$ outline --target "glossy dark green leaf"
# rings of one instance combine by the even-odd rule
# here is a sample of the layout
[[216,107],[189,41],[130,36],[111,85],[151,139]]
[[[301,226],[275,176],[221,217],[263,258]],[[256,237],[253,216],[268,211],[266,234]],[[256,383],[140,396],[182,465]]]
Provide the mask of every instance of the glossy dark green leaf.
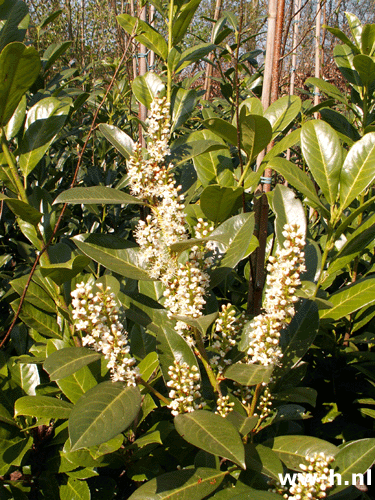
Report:
[[12,42],[22,42],[24,38],[28,24],[28,8],[25,2],[18,0],[3,0],[0,5],[0,19],[2,20],[2,24],[0,34],[0,53],[5,46]]
[[332,109],[323,109],[320,111],[322,119],[326,122],[340,134],[342,134],[350,139],[348,142],[350,146],[350,140],[355,142],[360,139],[360,135],[357,130],[353,125],[343,114],[336,111]]
[[232,145],[237,146],[237,131],[236,127],[224,120],[220,118],[211,118],[204,121],[203,124],[205,126],[211,131]]
[[190,413],[177,415],[174,420],[175,426],[178,433],[187,441],[197,447],[215,455],[229,459],[241,467],[246,469],[245,462],[245,453],[243,444],[239,433],[231,423],[218,415],[204,410],[200,410]]
[[0,86],[0,126],[6,125],[11,118],[25,92],[31,87],[39,73],[41,65],[39,55],[34,47],[27,47],[21,43],[17,42],[13,42],[8,44],[2,51],[0,55],[0,82],[2,82]]
[[201,500],[218,488],[226,475],[227,471],[222,471],[201,467],[197,469],[188,469],[166,473],[155,478],[141,486],[128,498],[130,500]]
[[172,115],[172,120],[171,133],[180,127],[191,115],[196,105],[197,100],[198,96],[197,92],[193,89],[188,90],[180,88],[173,97],[171,105]]
[[78,400],[71,413],[69,420],[69,432],[72,451],[101,444],[108,441],[122,432],[129,426],[139,412],[141,400],[141,396],[138,387],[126,387],[122,382],[115,382],[107,381],[99,384],[87,392]]
[[45,417],[59,419],[68,419],[73,406],[72,404],[56,398],[44,396],[25,396],[17,400],[15,404],[15,416],[20,415],[39,417]]
[[211,52],[217,47],[210,43],[202,43],[200,44],[194,45],[183,52],[175,70],[176,73],[180,72],[185,68],[194,62],[199,61]]
[[360,280],[353,284],[340,290],[329,296],[329,300],[333,305],[332,309],[321,310],[320,315],[321,319],[337,320],[375,302],[375,278],[370,278]]
[[164,36],[160,34],[151,26],[137,17],[133,17],[128,14],[122,14],[117,16],[117,20],[120,25],[129,35],[134,36],[135,34],[135,39],[143,45],[154,52],[165,61],[167,59],[168,49]]
[[240,414],[236,410],[232,410],[234,411],[229,412],[225,418],[231,422],[232,424],[238,431],[242,436],[245,436],[254,429],[259,420],[258,416],[246,417]]
[[[46,337],[51,338],[62,339],[63,334],[58,325],[55,316],[47,313],[36,307],[30,303],[24,302],[20,313],[20,317],[25,324],[30,327],[35,329],[37,332]],[[16,310],[17,306],[18,308],[19,299],[15,300],[17,301],[12,302],[12,307]]]
[[77,246],[82,252],[95,261],[98,262],[106,268],[123,276],[139,280],[151,280],[146,270],[143,269],[140,264],[140,255],[139,248],[130,242],[111,235],[101,234],[82,234],[74,237],[73,240]]
[[302,102],[298,96],[291,96],[287,95],[280,98],[269,106],[264,113],[264,117],[269,121],[272,127],[272,139],[274,140],[277,136],[281,134],[284,129],[290,125],[292,121],[296,118],[301,109]]
[[145,203],[132,196],[117,189],[101,186],[93,186],[91,187],[79,187],[68,189],[57,196],[53,203],[90,204],[143,204]]
[[142,76],[138,76],[133,80],[132,87],[133,92],[136,98],[140,103],[144,105],[149,109],[150,109],[152,101],[164,90],[164,84],[158,75],[152,72],[149,72]]
[[28,176],[45,154],[54,139],[63,126],[70,110],[70,105],[54,97],[48,97],[37,102],[27,113],[24,134],[19,147],[19,164],[24,176]]
[[313,456],[322,452],[327,456],[334,456],[338,453],[339,449],[331,443],[315,437],[298,435],[290,435],[288,436],[278,436],[271,440],[264,443],[264,445],[270,447],[278,456],[282,462],[284,462],[287,467],[296,470],[300,470],[300,464],[307,464],[305,457],[308,456]]
[[269,448],[260,444],[256,445],[250,444],[245,445],[246,467],[259,473],[265,474],[267,476],[277,480],[279,479],[279,474],[283,474],[283,466],[280,460],[276,454]]
[[303,125],[301,133],[301,146],[304,157],[313,176],[322,191],[328,202],[332,205],[336,202],[338,190],[343,157],[341,144],[336,132],[326,123],[320,120],[312,120]]
[[73,42],[71,41],[66,41],[58,43],[54,43],[48,46],[48,47],[43,54],[42,59],[43,70],[45,74],[53,65],[58,59],[62,55],[66,52]]
[[[48,293],[41,287],[32,281],[29,284],[26,297],[26,301],[49,313],[56,313],[56,306],[54,301]],[[11,285],[14,290],[21,296],[23,292],[27,281],[29,276],[23,276],[11,281]]]
[[64,263],[58,264],[53,264],[45,265],[40,267],[40,271],[43,277],[47,277],[53,281],[60,286],[65,282],[70,281],[82,271],[91,261],[88,257],[79,255]]
[[322,79],[311,77],[306,80],[306,85],[312,85],[317,87],[328,96],[345,104],[347,104],[347,99],[343,93],[334,85]]
[[74,373],[84,366],[85,366],[101,358],[102,354],[83,347],[68,347],[56,351],[49,355],[44,363],[43,367],[49,374],[51,380],[56,380],[64,378]]
[[317,208],[326,217],[330,216],[329,212],[322,204],[317,194],[313,183],[306,173],[301,170],[298,166],[283,158],[272,158],[266,165],[281,174],[288,182],[305,196],[310,205]]
[[243,188],[241,187],[227,187],[216,185],[208,185],[203,191],[200,198],[200,206],[205,216],[216,224],[225,221],[240,205],[242,200]]
[[5,135],[8,141],[15,137],[19,131],[24,121],[26,112],[26,99],[25,94],[21,99],[17,107],[12,116],[5,127],[4,126]]
[[270,141],[272,136],[272,128],[270,122],[265,117],[257,115],[247,115],[241,117],[240,121],[241,139],[241,147],[246,153],[248,157],[248,161],[250,161],[264,149]]
[[295,403],[307,403],[314,407],[316,404],[317,392],[315,389],[308,387],[294,387],[293,389],[289,389],[280,391],[276,393],[273,393],[273,397],[277,400],[294,402]]
[[254,226],[254,213],[244,213],[230,218],[222,224],[211,233],[210,239],[221,242],[217,244],[218,251],[224,255],[219,261],[219,264],[210,272],[211,284],[212,288],[222,281],[233,268],[243,259],[258,247],[258,240],[253,236]]
[[225,370],[224,375],[227,378],[235,381],[242,385],[247,386],[251,386],[256,385],[263,382],[268,383],[270,379],[273,369],[273,365],[266,366],[254,364],[236,363],[231,365]]
[[67,483],[63,484],[59,487],[60,499],[63,500],[90,500],[91,496],[89,487],[87,482],[83,481],[73,478],[69,477]]
[[275,227],[278,244],[282,247],[285,239],[283,233],[285,224],[298,224],[303,234],[305,234],[307,226],[304,207],[301,202],[295,195],[294,191],[287,187],[281,184],[277,184],[274,193],[272,200],[272,208],[276,216],[276,222]]
[[359,474],[363,474],[373,465],[375,450],[375,438],[366,438],[347,443],[339,450],[335,457],[334,466],[339,468],[337,472],[341,475],[342,484],[345,484],[345,481],[349,481],[351,485],[352,475]]
[[173,41],[172,45],[175,46],[181,42],[184,36],[199,5],[202,0],[191,0],[186,2],[179,11],[177,15],[173,20],[172,27],[172,39]]
[[188,324],[196,328],[201,332],[204,337],[208,329],[218,316],[218,312],[216,312],[208,315],[203,315],[195,319],[187,316],[175,315],[172,317],[175,319],[186,322]]
[[238,494],[235,494],[236,488],[234,488],[233,492],[233,496],[227,497],[228,499],[233,500],[277,500],[281,495],[264,490],[258,490],[250,488],[249,489]]
[[306,300],[298,310],[287,329],[284,336],[286,347],[283,348],[282,366],[280,368],[276,367],[275,374],[278,376],[294,367],[306,353],[314,341],[319,328],[319,315],[317,305],[312,301]]
[[186,363],[190,368],[194,366],[198,367],[198,362],[193,352],[183,337],[176,332],[173,328],[168,325],[162,325],[161,330],[156,337],[156,343],[157,351],[163,376],[167,382],[170,378],[168,371],[170,366],[174,366],[174,362],[175,360],[181,364]]
[[353,145],[346,157],[340,175],[340,207],[343,211],[360,193],[364,191],[373,180],[375,176],[375,172],[373,167],[375,160],[375,132],[367,134]]
[[[346,80],[358,91],[362,88],[362,82],[360,77],[357,71],[355,70],[353,62],[354,55],[360,51],[354,51],[347,45],[336,45],[333,52],[335,62],[340,71]],[[347,103],[352,110],[356,113],[355,107],[351,105],[351,101],[347,101]]]
[[130,136],[117,127],[113,125],[101,123],[98,127],[100,131],[111,144],[128,160],[132,154],[134,146],[134,142]]
[[19,217],[23,220],[33,225],[33,226],[37,225],[40,221],[43,214],[41,213],[29,204],[20,200],[16,198],[10,198],[1,193],[0,194],[0,200],[4,200],[12,211]]

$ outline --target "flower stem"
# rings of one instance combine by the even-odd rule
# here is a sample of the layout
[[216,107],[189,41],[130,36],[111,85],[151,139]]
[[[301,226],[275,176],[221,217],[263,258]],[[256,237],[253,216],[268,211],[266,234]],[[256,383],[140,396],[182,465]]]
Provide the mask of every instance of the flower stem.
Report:
[[139,377],[138,380],[139,383],[145,387],[157,397],[166,404],[169,405],[171,401],[161,394],[156,390],[147,382],[143,379]]
[[198,352],[199,358],[200,358],[208,376],[211,384],[215,393],[217,393],[221,396],[220,388],[219,383],[210,365],[206,350],[205,350],[202,338],[200,333],[198,329],[194,328],[194,335],[196,342],[196,347]]

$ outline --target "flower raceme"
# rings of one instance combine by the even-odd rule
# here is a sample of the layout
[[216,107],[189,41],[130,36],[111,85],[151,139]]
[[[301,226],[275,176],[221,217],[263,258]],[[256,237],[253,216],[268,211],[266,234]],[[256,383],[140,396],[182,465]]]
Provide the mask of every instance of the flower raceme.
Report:
[[78,284],[75,290],[71,293],[73,310],[72,314],[76,330],[81,331],[84,335],[82,339],[82,345],[92,347],[97,351],[103,353],[106,360],[108,360],[107,367],[110,369],[112,381],[122,381],[126,382],[128,386],[136,386],[139,375],[139,369],[135,366],[136,361],[130,354],[130,347],[128,344],[127,333],[124,329],[123,325],[119,322],[119,309],[114,295],[107,286],[106,290],[100,282],[96,286],[99,290],[94,294],[92,284],[82,282]]
[[295,313],[295,304],[298,300],[295,294],[297,287],[301,285],[300,274],[306,270],[303,250],[305,243],[303,232],[298,224],[285,224],[283,234],[285,239],[282,248],[277,250],[275,257],[270,256],[267,268],[268,273],[266,282],[265,299],[263,305],[264,312],[254,318],[250,325],[252,329],[250,333],[250,341],[245,362],[252,363],[259,363],[263,365],[277,364],[282,356],[282,352],[279,345],[281,330],[287,326]]

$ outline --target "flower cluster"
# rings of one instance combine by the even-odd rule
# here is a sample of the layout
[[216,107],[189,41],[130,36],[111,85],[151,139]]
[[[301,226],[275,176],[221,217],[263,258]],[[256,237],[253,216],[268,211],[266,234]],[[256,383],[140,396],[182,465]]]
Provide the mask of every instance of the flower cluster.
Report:
[[[148,121],[148,147],[146,157],[139,143],[135,145],[132,156],[128,163],[131,193],[148,202],[152,213],[139,222],[134,234],[137,242],[141,248],[141,258],[150,276],[154,279],[159,279],[165,286],[165,306],[169,311],[169,316],[178,315],[196,318],[201,315],[205,302],[204,296],[209,286],[209,276],[204,270],[213,263],[213,257],[205,256],[206,250],[212,250],[212,246],[206,245],[195,246],[191,249],[186,263],[178,262],[176,255],[171,251],[171,244],[189,239],[186,229],[184,197],[179,194],[182,186],[176,186],[172,172],[173,164],[165,165],[165,159],[169,152],[168,142],[170,134],[169,104],[165,98],[156,98],[152,104]],[[206,237],[214,228],[200,218],[194,230],[197,238]],[[177,321],[176,331],[192,342],[188,334],[189,326],[182,321]]]
[[169,366],[168,374],[170,378],[166,385],[170,388],[169,396],[172,400],[168,407],[172,410],[171,414],[175,416],[181,413],[185,413],[192,412],[203,407],[205,404],[200,402],[201,395],[200,390],[200,375],[197,366],[193,366],[190,368],[186,362],[180,364],[176,359],[174,362],[174,366]]
[[257,408],[260,420],[264,420],[265,419],[269,416],[271,412],[272,402],[273,397],[270,392],[268,388],[269,387],[266,387],[261,397]]
[[211,357],[210,361],[211,365],[217,369],[219,373],[223,372],[226,366],[230,365],[232,362],[231,358],[226,357],[228,353],[236,344],[237,338],[243,327],[245,315],[244,313],[237,319],[235,310],[230,303],[226,305],[222,305],[222,310],[220,311],[214,327],[212,348],[215,352],[214,356]]
[[234,404],[233,402],[229,402],[229,395],[225,396],[222,396],[217,399],[216,405],[216,409],[215,413],[221,415],[219,416],[226,417],[233,409]]
[[330,480],[329,473],[331,466],[330,464],[334,461],[334,457],[330,456],[327,456],[322,452],[311,457],[307,456],[305,458],[309,465],[299,464],[303,472],[297,475],[298,479],[289,489],[277,482],[274,484],[274,488],[270,491],[281,494],[286,500],[317,500],[325,498],[327,495],[327,491],[332,485]]
[[99,290],[94,295],[92,285],[83,282],[78,284],[75,290],[71,293],[73,310],[72,314],[76,330],[81,331],[84,335],[82,339],[83,346],[93,347],[95,350],[103,353],[106,360],[108,360],[107,367],[110,369],[112,381],[122,381],[126,382],[128,386],[136,386],[139,374],[139,369],[135,366],[136,360],[130,354],[130,348],[128,344],[127,335],[122,325],[119,320],[119,310],[114,294],[110,292],[110,288],[103,289],[103,285],[99,283],[96,285]]
[[303,249],[305,244],[304,235],[298,224],[285,224],[283,234],[285,240],[282,248],[277,251],[275,257],[270,257],[267,269],[268,273],[263,307],[265,312],[255,317],[250,325],[252,329],[250,336],[250,343],[247,354],[247,363],[259,363],[266,366],[278,362],[282,355],[279,345],[280,333],[283,328],[288,325],[295,312],[294,306],[298,299],[295,295],[296,288],[301,284],[299,276],[306,269]]

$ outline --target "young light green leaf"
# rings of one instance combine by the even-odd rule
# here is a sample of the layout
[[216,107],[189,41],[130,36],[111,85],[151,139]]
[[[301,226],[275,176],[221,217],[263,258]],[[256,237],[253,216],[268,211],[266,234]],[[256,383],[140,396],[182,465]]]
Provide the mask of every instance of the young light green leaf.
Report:
[[327,200],[331,205],[335,204],[337,198],[342,161],[342,147],[336,132],[326,123],[320,120],[315,120],[307,122],[303,125],[301,133],[301,146],[304,157],[315,180],[318,184]]
[[51,380],[56,380],[64,378],[76,372],[82,367],[87,365],[101,358],[101,353],[99,353],[83,347],[68,347],[56,351],[49,355],[43,366],[45,370],[49,373]]
[[358,73],[359,74],[364,85],[370,85],[374,81],[375,77],[375,63],[372,58],[368,56],[363,54],[358,54],[353,59],[353,64]]
[[26,396],[18,399],[15,404],[15,416],[19,415],[32,416],[40,418],[47,417],[57,419],[68,419],[73,406],[72,404],[56,398],[44,396]]
[[83,481],[70,477],[69,477],[67,483],[60,486],[59,490],[60,496],[60,500],[90,500],[91,496],[89,487],[87,482]]
[[134,146],[134,142],[130,136],[117,127],[113,125],[101,123],[98,127],[100,131],[111,144],[128,160],[132,154]]
[[27,47],[23,44],[18,42],[14,42],[6,45],[0,54],[0,80],[2,83],[0,90],[0,126],[5,126],[12,116],[25,92],[31,87],[39,73],[41,65],[39,55],[34,47]]
[[90,187],[81,187],[71,188],[63,192],[54,200],[53,204],[61,203],[82,204],[143,204],[145,203],[132,196],[117,189],[101,186],[92,186]]
[[136,416],[140,408],[141,396],[138,387],[124,387],[124,383],[118,382],[107,381],[99,384],[84,394],[77,402],[72,411],[69,420],[69,432],[72,451],[100,444],[108,441],[122,432],[129,426]]
[[201,449],[208,452],[228,459],[245,469],[245,453],[243,444],[239,433],[231,423],[218,415],[204,410],[200,410],[190,413],[177,415],[174,420],[175,426],[177,431],[185,440]]
[[345,159],[340,175],[340,209],[343,210],[350,205],[353,200],[362,192],[364,191],[373,180],[375,176],[374,166],[375,158],[375,131],[367,134],[353,145]]
[[161,475],[142,485],[130,496],[128,500],[201,500],[205,498],[219,487],[224,478],[227,474],[227,471],[220,471],[216,469],[211,469],[201,467],[197,469],[188,469],[166,473]]
[[237,146],[237,129],[232,125],[226,121],[220,118],[209,118],[203,122],[203,125],[207,127],[211,131],[232,145]]
[[173,47],[174,47],[181,42],[201,1],[202,0],[191,0],[186,2],[179,11],[177,15],[173,20],[172,27],[172,43]]
[[299,128],[294,130],[287,134],[275,144],[265,156],[263,160],[265,163],[282,153],[289,148],[290,148],[297,144],[300,140],[301,129]]
[[202,44],[194,45],[187,49],[182,53],[179,61],[174,72],[178,73],[191,64],[203,58],[211,52],[217,47],[210,43],[200,43]]
[[241,143],[241,147],[246,153],[248,157],[248,161],[250,161],[262,151],[267,145],[270,142],[272,134],[272,130],[270,122],[265,117],[257,115],[246,115],[240,117]]

